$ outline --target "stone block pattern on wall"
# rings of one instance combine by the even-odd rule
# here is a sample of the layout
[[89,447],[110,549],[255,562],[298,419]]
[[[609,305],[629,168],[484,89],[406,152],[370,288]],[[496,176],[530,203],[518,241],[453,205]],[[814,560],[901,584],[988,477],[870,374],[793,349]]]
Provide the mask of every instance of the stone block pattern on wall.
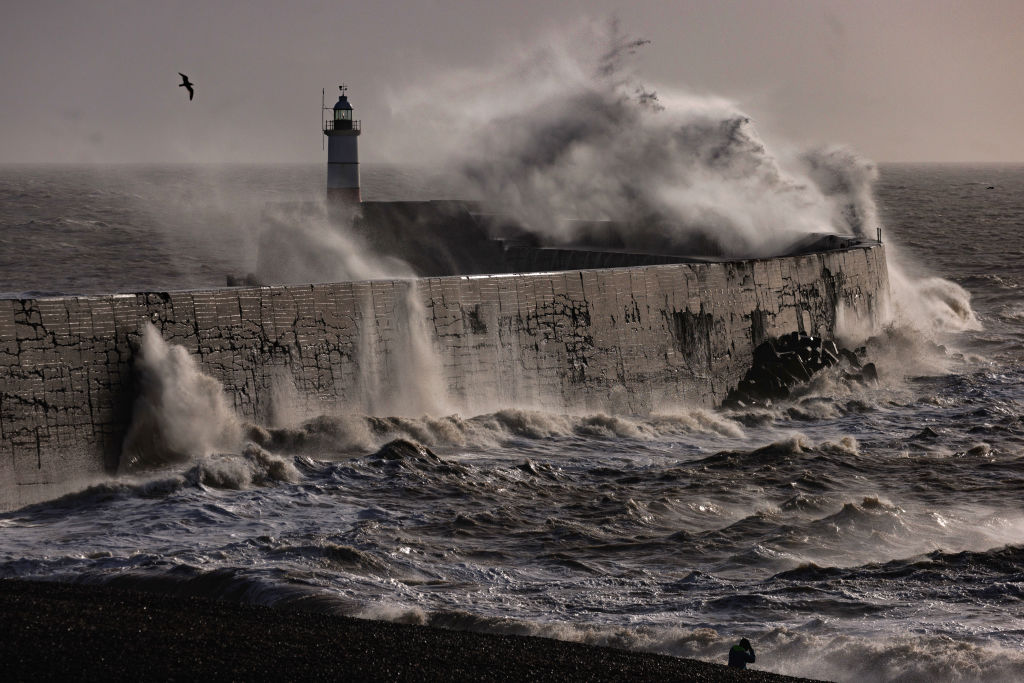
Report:
[[763,339],[796,330],[811,334],[831,335],[841,314],[878,325],[889,293],[884,248],[869,247],[775,259],[508,275],[234,288],[202,291],[0,301],[0,509],[8,509],[56,495],[82,481],[115,472],[135,393],[132,364],[144,322],[151,321],[168,342],[184,346],[205,372],[218,380],[241,418],[271,425],[295,416],[350,412],[379,414],[432,409],[398,400],[429,377],[441,382],[446,409],[478,412],[513,406],[565,411],[609,411],[636,414],[686,405],[710,406],[719,402],[750,366],[752,348]]

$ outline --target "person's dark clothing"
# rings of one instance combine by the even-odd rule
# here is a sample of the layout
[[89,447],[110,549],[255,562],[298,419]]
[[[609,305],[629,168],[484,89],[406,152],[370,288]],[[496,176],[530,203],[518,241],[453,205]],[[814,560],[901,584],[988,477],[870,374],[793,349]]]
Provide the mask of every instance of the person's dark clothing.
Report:
[[748,645],[745,647],[739,644],[732,646],[729,652],[728,665],[729,667],[745,669],[747,663],[755,663],[755,655],[753,649]]

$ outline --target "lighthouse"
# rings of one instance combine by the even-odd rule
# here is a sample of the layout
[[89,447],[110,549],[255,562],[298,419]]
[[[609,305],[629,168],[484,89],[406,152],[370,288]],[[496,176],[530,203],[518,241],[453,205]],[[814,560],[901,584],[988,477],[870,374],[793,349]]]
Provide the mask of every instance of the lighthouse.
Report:
[[327,192],[328,200],[335,204],[356,205],[361,201],[357,141],[361,131],[359,121],[353,119],[353,109],[346,95],[347,86],[339,86],[340,94],[339,99],[332,109],[326,109],[330,114],[324,124],[323,132],[327,137],[328,160],[327,177]]

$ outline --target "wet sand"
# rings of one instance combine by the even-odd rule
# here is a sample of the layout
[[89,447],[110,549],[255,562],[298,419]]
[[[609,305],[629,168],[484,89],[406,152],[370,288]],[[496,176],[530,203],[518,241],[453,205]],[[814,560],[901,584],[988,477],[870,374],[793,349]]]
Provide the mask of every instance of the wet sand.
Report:
[[115,588],[0,580],[0,665],[6,681],[158,679],[249,680],[253,679],[387,681],[804,681],[754,670],[736,671],[717,664],[532,637],[479,634],[306,612],[287,611],[191,597],[177,597]]

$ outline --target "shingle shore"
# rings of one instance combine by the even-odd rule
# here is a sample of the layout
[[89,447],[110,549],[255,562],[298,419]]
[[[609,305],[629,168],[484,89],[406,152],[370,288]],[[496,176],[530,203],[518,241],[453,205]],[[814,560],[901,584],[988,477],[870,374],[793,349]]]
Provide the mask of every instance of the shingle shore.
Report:
[[5,681],[78,680],[227,680],[476,681],[805,681],[754,670],[736,671],[717,664],[532,637],[480,634],[305,612],[288,611],[191,597],[178,597],[105,587],[0,580],[0,666]]

